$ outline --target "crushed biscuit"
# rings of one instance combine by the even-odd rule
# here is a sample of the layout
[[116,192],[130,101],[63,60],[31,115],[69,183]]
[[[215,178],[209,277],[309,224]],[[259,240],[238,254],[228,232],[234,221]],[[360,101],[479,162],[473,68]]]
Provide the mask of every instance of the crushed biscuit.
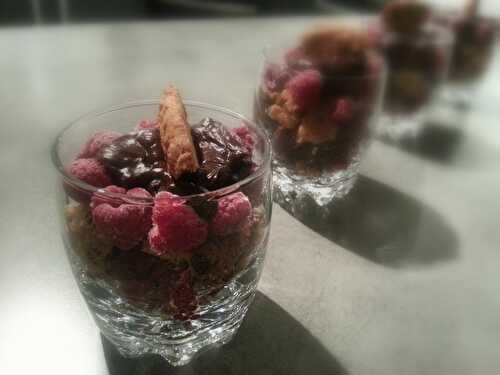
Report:
[[288,129],[295,129],[299,122],[299,117],[295,114],[289,111],[284,107],[278,104],[274,104],[266,110],[267,114],[272,120],[276,121],[279,125],[284,127]]
[[337,132],[337,128],[330,124],[326,124],[318,120],[315,116],[311,115],[306,115],[299,126],[296,140],[298,144],[310,143],[311,144],[319,144],[327,142],[334,141],[336,137]]

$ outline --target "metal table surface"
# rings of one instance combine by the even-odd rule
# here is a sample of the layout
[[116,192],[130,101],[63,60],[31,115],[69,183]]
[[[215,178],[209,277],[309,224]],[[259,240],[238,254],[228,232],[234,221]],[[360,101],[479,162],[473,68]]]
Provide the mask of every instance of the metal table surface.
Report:
[[176,83],[188,97],[216,104],[250,115],[253,89],[264,43],[280,41],[315,20],[310,18],[252,19],[99,24],[37,28],[12,28],[0,30],[0,182],[0,338],[0,374],[8,374],[256,374],[420,374],[493,374],[500,368],[500,298],[499,247],[500,129],[498,122],[500,95],[500,57],[476,95],[477,107],[450,131],[432,134],[422,147],[407,150],[377,141],[372,143],[362,168],[362,176],[352,194],[322,221],[306,207],[297,220],[275,204],[267,259],[257,298],[235,340],[225,347],[202,354],[189,366],[173,370],[155,356],[136,360],[121,359],[108,343],[102,341],[73,280],[60,238],[54,198],[56,175],[49,158],[50,143],[58,130],[70,120],[87,111],[135,99],[156,98],[167,81]]

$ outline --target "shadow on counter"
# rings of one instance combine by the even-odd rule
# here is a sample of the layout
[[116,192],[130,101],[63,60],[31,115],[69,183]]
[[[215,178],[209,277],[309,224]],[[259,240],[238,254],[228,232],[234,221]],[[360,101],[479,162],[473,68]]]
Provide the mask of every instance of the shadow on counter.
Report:
[[335,358],[296,320],[278,305],[262,293],[258,292],[244,321],[235,338],[225,346],[207,351],[198,356],[188,365],[181,367],[171,367],[160,357],[151,355],[136,359],[123,358],[117,351],[110,342],[101,336],[105,356],[110,375],[162,375],[171,374],[236,375],[265,374],[301,375],[311,372],[317,375],[323,374],[336,375],[347,375],[347,373]]
[[[385,137],[380,137],[381,141],[389,145],[394,146],[417,156],[442,165],[465,170],[475,170],[494,167],[494,163],[500,159],[500,154],[499,150],[493,148],[475,136],[473,131],[466,132],[465,129],[468,124],[465,116],[461,121],[457,120],[454,122],[446,122],[442,120],[432,120],[426,123],[418,135],[412,137],[396,140]],[[474,124],[470,124],[472,129]]]
[[[392,267],[426,266],[451,260],[457,256],[458,240],[456,235],[439,213],[408,196],[386,185],[364,176],[360,176],[355,186],[347,196],[331,203],[327,207],[322,209],[309,199],[305,199],[294,207],[296,218],[315,231],[343,247],[377,263]],[[286,211],[291,212],[289,207],[283,207]]]
[[459,153],[464,141],[464,132],[462,127],[452,126],[437,122],[430,122],[425,124],[421,131],[418,135],[406,138],[396,140],[381,136],[380,140],[387,144],[398,147],[405,151],[412,153],[418,156],[441,164],[448,165],[453,164],[458,153]]

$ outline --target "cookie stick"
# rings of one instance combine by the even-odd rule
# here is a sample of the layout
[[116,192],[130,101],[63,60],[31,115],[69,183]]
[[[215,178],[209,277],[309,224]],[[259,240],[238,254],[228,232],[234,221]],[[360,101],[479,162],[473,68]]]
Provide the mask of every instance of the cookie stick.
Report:
[[191,128],[187,121],[187,114],[178,90],[174,86],[170,85],[164,91],[162,102],[160,106],[159,117],[159,123],[162,147],[166,157],[167,169],[174,179],[180,178],[183,174],[196,172],[199,168],[199,164],[196,153],[191,134]]

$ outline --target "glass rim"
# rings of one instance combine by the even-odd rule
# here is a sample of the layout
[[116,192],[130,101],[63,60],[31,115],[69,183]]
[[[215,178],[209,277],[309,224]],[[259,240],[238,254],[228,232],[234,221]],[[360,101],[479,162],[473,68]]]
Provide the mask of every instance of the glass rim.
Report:
[[[96,193],[100,196],[108,197],[122,200],[131,204],[151,204],[154,200],[154,195],[150,198],[143,198],[135,197],[121,193],[114,193],[106,191],[104,187],[100,188],[89,184],[71,175],[61,160],[59,152],[59,147],[66,133],[71,129],[82,121],[98,117],[110,113],[130,108],[152,105],[161,105],[160,99],[146,99],[127,102],[109,107],[88,112],[80,116],[61,129],[57,134],[51,145],[51,155],[52,163],[63,179],[63,182],[68,183],[73,187],[76,187],[87,193]],[[245,178],[230,185],[211,191],[201,193],[179,196],[183,199],[206,198],[223,196],[238,190],[242,187],[247,185],[262,176],[270,166],[270,162],[272,158],[272,150],[269,139],[262,129],[253,121],[238,113],[223,107],[193,100],[182,100],[187,110],[189,107],[200,108],[220,112],[240,120],[252,126],[252,131],[255,131],[262,140],[264,145],[263,156],[263,160],[257,168]]]
[[384,30],[382,34],[382,38],[381,42],[383,44],[392,38],[398,40],[409,43],[414,43],[416,42],[427,45],[447,45],[451,46],[454,42],[454,36],[451,30],[447,27],[439,24],[433,19],[429,24],[425,25],[426,29],[434,31],[438,31],[433,36],[433,38],[427,39],[423,39],[421,34],[418,33],[414,34],[406,34],[388,30]]
[[442,20],[447,20],[447,21],[455,19],[461,19],[465,20],[478,21],[482,22],[485,21],[491,22],[493,25],[498,27],[497,20],[494,16],[488,15],[482,14],[484,13],[479,13],[473,16],[468,18],[464,16],[463,11],[456,9],[439,9],[432,18],[437,21]]
[[[387,72],[387,64],[382,54],[376,49],[373,48],[368,51],[370,57],[375,58],[380,66],[380,69],[376,71],[362,74],[325,74],[321,73],[323,76],[330,77],[335,80],[340,80],[338,81],[347,80],[360,80],[373,79],[381,76],[385,76]],[[278,47],[273,44],[267,44],[261,51],[261,55],[263,59],[263,65],[274,60],[270,55],[269,50],[276,49],[281,52],[285,52],[289,48],[285,45]],[[314,66],[311,68],[315,69]]]

